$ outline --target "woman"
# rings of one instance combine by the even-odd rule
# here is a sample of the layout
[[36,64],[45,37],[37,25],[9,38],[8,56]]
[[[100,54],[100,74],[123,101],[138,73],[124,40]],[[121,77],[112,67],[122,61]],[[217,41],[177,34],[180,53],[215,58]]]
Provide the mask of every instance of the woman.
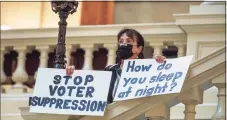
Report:
[[[117,56],[117,64],[107,66],[104,70],[105,71],[112,71],[112,76],[109,90],[108,97],[108,103],[112,103],[113,101],[114,96],[116,92],[116,89],[118,85],[120,78],[121,74],[121,70],[123,66],[123,63],[125,59],[142,59],[144,58],[143,53],[144,43],[144,39],[140,33],[133,29],[129,29],[125,28],[127,29],[123,29],[118,33],[117,37],[118,41],[118,48],[116,52]],[[155,56],[154,59],[159,63],[163,63],[166,58],[165,57],[160,55],[161,56]],[[66,68],[66,71],[67,75],[71,75],[75,69],[75,67],[74,66],[70,66]]]

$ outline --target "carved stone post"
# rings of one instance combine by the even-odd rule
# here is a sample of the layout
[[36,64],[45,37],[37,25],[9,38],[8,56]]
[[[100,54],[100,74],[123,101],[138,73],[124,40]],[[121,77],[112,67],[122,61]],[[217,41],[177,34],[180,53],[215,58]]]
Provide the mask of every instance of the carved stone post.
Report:
[[86,45],[81,45],[81,46],[85,51],[85,59],[83,69],[86,70],[91,70],[92,68],[92,66],[93,54],[92,54],[94,49],[94,45],[90,44]]
[[40,51],[40,63],[39,67],[46,68],[48,63],[48,56],[49,50],[49,46],[38,46],[35,48],[39,50],[37,51]]
[[6,52],[5,48],[1,48],[1,83],[2,83],[6,80],[6,76],[4,72],[4,64],[3,66],[4,62],[3,64],[4,58],[4,56]]
[[226,104],[225,106],[226,93],[225,95],[226,88],[225,77],[225,73],[212,80],[212,82],[218,89],[218,96],[217,94],[218,99],[218,103],[216,111],[212,118],[212,120],[225,120],[226,108],[225,110]]
[[201,104],[202,104],[203,100],[203,91],[200,89],[202,88],[196,87],[194,88],[193,88],[189,91],[187,91],[183,93],[180,94],[179,99],[185,106],[185,110],[184,112],[185,116],[184,120],[195,120],[196,111],[195,110],[196,105]]
[[[48,64],[48,54],[50,50],[49,46],[36,46],[36,48],[40,53],[40,63],[39,68],[47,68]],[[34,77],[35,79],[37,75],[37,71],[36,70]]]
[[69,67],[71,59],[72,45],[68,45],[67,47],[66,45],[66,56],[67,64]]
[[105,46],[108,50],[108,58],[107,65],[112,65],[116,63],[116,51],[117,45],[115,44],[104,44],[104,48]]
[[153,107],[154,108],[150,110],[145,113],[145,117],[149,120],[169,120],[170,118],[170,109],[169,105],[168,105],[164,103],[160,103],[156,105]]
[[152,42],[148,45],[151,46],[154,50],[153,56],[159,55],[163,55],[162,54],[163,43],[152,43]]
[[25,70],[25,58],[26,60],[25,56],[27,51],[27,47],[25,46],[17,46],[13,48],[18,52],[18,61],[16,69],[12,76],[13,80],[16,84],[14,85],[12,91],[10,92],[17,93],[27,92],[27,90],[23,84],[25,82],[28,80],[28,76]]
[[186,43],[184,43],[174,42],[174,44],[178,49],[178,54],[177,52],[178,56],[178,57],[182,57],[185,56],[186,51],[185,53]]
[[[5,48],[1,48],[1,61],[0,59],[1,63],[1,66],[0,64],[1,68],[1,83],[5,82],[6,80],[6,76],[4,72],[4,61],[3,63],[4,59],[4,56],[6,52]],[[5,90],[3,86],[1,84],[1,93],[5,93]]]

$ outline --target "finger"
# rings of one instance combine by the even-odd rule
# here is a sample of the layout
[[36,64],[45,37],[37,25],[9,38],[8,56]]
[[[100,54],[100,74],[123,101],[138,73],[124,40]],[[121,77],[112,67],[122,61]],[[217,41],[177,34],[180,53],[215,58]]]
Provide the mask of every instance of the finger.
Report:
[[158,58],[154,59],[157,60],[155,61],[159,63],[159,59]]
[[157,56],[156,58],[156,62],[160,63],[159,62],[159,60]]
[[163,63],[163,59],[164,58],[160,57],[160,63]]
[[69,75],[73,74],[71,72],[71,66],[69,66],[68,72],[68,76]]
[[71,65],[69,68],[69,75],[73,74],[71,72]]
[[163,56],[163,62],[167,59],[165,58],[167,57]]
[[73,72],[75,70],[75,66],[73,64],[72,69],[73,67]]
[[160,61],[162,61],[161,57],[159,57],[158,60],[159,63],[163,63]]
[[160,62],[163,63],[164,61],[164,59],[162,57]]
[[69,75],[69,67],[67,67],[66,70],[66,75]]
[[73,65],[72,67],[71,65],[70,71],[70,75],[72,75],[74,71]]

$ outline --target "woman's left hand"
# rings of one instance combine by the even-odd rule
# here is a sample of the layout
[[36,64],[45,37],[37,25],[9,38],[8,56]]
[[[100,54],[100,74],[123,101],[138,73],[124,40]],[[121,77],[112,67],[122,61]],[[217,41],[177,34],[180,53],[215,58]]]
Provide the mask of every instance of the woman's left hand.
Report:
[[165,61],[166,57],[165,56],[157,55],[159,56],[154,56],[154,59],[159,63],[163,63]]

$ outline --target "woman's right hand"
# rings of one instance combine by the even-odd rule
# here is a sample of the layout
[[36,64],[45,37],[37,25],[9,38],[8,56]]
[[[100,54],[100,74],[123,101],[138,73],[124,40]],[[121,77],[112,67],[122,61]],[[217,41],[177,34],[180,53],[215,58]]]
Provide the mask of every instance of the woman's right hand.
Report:
[[75,66],[74,65],[66,67],[66,74],[70,76],[71,75],[72,75],[75,69]]

